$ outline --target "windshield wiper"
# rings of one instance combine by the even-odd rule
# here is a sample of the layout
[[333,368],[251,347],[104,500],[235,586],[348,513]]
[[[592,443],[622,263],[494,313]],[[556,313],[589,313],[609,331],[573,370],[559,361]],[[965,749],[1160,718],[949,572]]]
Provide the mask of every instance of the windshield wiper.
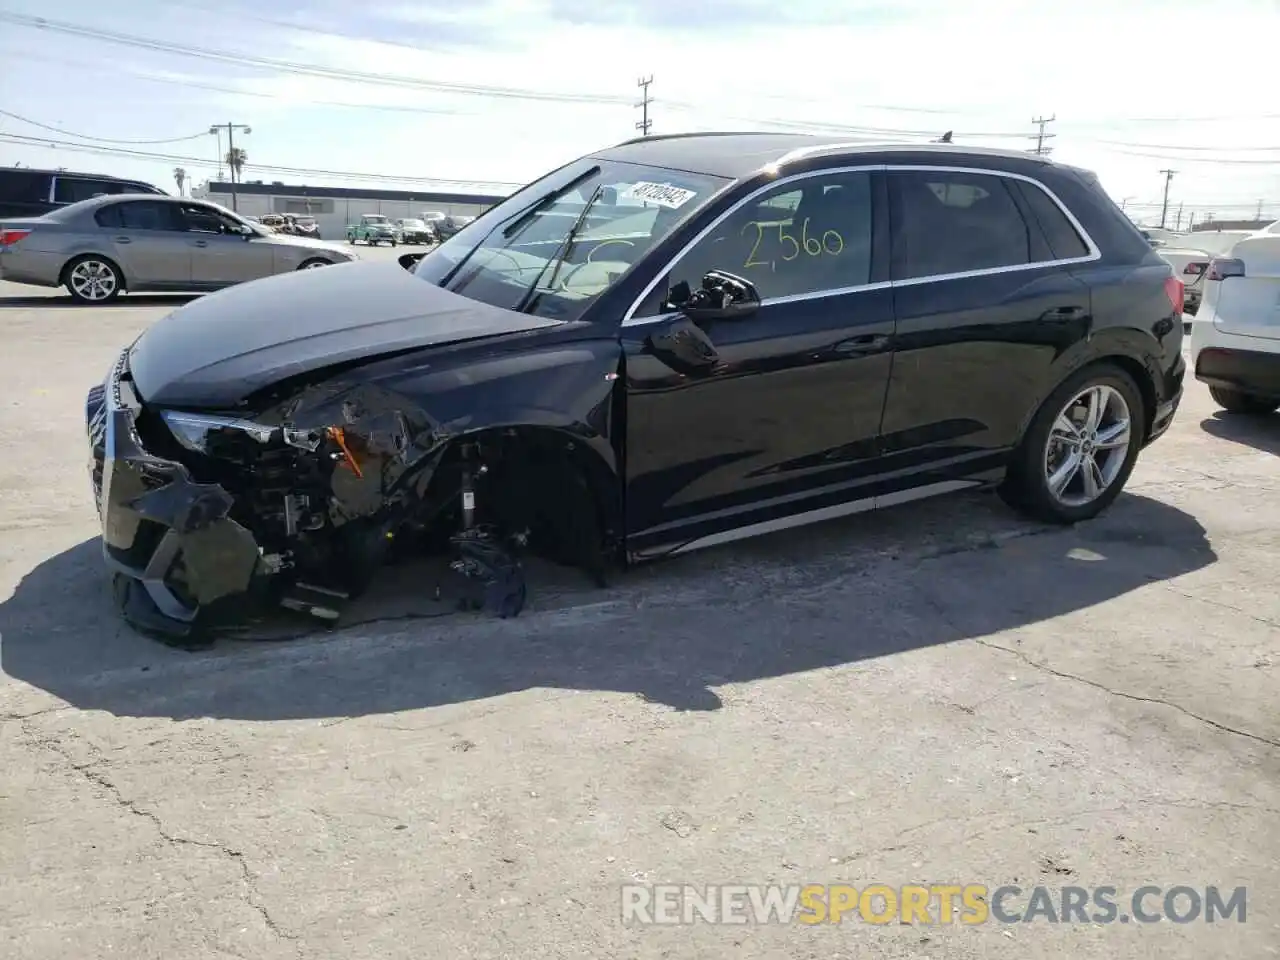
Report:
[[444,288],[450,283],[475,252],[485,245],[499,227],[506,225],[502,232],[503,238],[509,240],[543,209],[585,181],[598,174],[601,168],[595,164],[562,186],[545,194],[510,217],[497,224],[477,242],[439,282],[438,286]]
[[569,256],[577,240],[577,235],[585,224],[590,210],[603,191],[603,184],[598,184],[584,204],[583,208],[571,226],[565,237],[553,252],[551,257],[539,271],[533,282],[513,309],[519,313],[523,313],[532,305],[539,293],[539,287],[543,276],[552,263],[557,264],[548,282],[547,289],[552,289],[561,267]]

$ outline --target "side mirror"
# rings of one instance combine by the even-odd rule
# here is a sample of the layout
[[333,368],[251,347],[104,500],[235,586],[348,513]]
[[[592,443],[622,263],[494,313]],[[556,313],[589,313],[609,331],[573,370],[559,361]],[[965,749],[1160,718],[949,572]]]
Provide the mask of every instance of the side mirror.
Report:
[[757,290],[751,282],[741,277],[719,270],[711,270],[703,277],[700,289],[691,292],[687,283],[681,282],[672,287],[667,302],[694,321],[743,317],[755,313],[761,305],[761,299]]
[[425,252],[412,252],[401,255],[398,259],[398,262],[402,268],[411,272],[415,269],[422,258],[426,255]]

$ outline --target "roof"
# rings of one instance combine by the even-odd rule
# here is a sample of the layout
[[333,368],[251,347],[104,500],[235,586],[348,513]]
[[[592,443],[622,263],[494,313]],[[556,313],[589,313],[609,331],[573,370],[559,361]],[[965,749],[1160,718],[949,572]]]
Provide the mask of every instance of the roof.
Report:
[[62,169],[32,168],[24,167],[8,167],[0,168],[6,172],[92,179],[134,184],[143,184],[149,186],[155,186],[140,178],[130,178],[109,174],[75,171]]
[[[433,191],[425,189],[421,191],[405,191],[350,187],[333,187],[264,183],[238,183],[233,186],[239,196],[276,196],[306,198],[396,201],[430,204],[470,204],[489,205],[505,199],[507,195]],[[208,194],[215,193],[230,196],[233,184],[223,181],[211,181],[205,186]]]
[[594,154],[599,158],[644,164],[733,179],[749,176],[768,164],[783,163],[814,156],[866,156],[881,153],[904,153],[950,157],[996,157],[1048,164],[1049,160],[1024,151],[968,146],[953,143],[849,142],[837,137],[806,134],[750,133],[729,132],[652,136],[628,141]]

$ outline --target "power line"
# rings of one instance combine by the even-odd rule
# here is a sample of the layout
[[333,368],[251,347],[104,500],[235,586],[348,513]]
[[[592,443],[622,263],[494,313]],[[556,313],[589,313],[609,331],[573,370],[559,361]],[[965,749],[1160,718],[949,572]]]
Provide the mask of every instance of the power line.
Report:
[[[1145,149],[1174,150],[1197,152],[1275,152],[1280,151],[1280,146],[1230,146],[1212,147],[1188,145],[1149,144],[1093,138],[1080,138],[1099,144]],[[1280,162],[1279,158],[1274,162]]]
[[[157,153],[114,147],[102,146],[9,134],[0,134],[0,142],[18,145],[64,149],[70,152],[109,156],[117,156],[169,163],[179,163],[212,169],[218,165],[212,160],[189,156]],[[423,183],[458,186],[518,187],[524,185],[512,182],[395,175],[281,166],[255,163],[253,167],[257,171],[298,176],[313,176],[337,179],[408,183]]]
[[[1280,158],[1264,159],[1252,159],[1217,157],[1179,156],[1174,159],[1181,163],[1191,163],[1233,165],[1263,165],[1275,167],[1280,172]],[[1123,155],[1165,160],[1171,159],[1167,153],[1143,152],[1128,150],[1114,150],[1113,152]]]
[[563,103],[628,105],[631,100],[622,96],[543,91],[526,88],[502,87],[435,80],[390,74],[379,74],[310,65],[296,62],[191,46],[99,29],[68,22],[28,16],[0,10],[0,21],[23,27],[169,54],[300,75],[454,94]]
[[0,115],[46,130],[54,132],[75,139],[111,144],[130,145],[159,145],[189,141],[202,138],[208,134],[202,133],[173,138],[148,140],[129,140],[105,138],[71,132],[64,129],[39,122],[4,110],[0,110]]
[[107,68],[91,63],[17,50],[0,48],[0,63],[18,59],[57,64],[67,68],[116,76],[125,75],[145,82],[283,102],[337,108],[431,115],[469,116],[471,112],[450,108],[439,108],[389,104],[364,104],[281,96],[265,92],[201,82],[187,79],[179,79],[123,68],[114,64]]

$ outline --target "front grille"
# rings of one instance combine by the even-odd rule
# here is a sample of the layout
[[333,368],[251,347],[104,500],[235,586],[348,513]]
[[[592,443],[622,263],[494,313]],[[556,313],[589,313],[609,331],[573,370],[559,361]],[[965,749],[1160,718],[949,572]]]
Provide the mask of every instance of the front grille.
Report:
[[91,452],[91,461],[90,468],[95,504],[100,514],[104,465],[107,409],[104,386],[95,386],[89,392],[86,403],[87,434]]

